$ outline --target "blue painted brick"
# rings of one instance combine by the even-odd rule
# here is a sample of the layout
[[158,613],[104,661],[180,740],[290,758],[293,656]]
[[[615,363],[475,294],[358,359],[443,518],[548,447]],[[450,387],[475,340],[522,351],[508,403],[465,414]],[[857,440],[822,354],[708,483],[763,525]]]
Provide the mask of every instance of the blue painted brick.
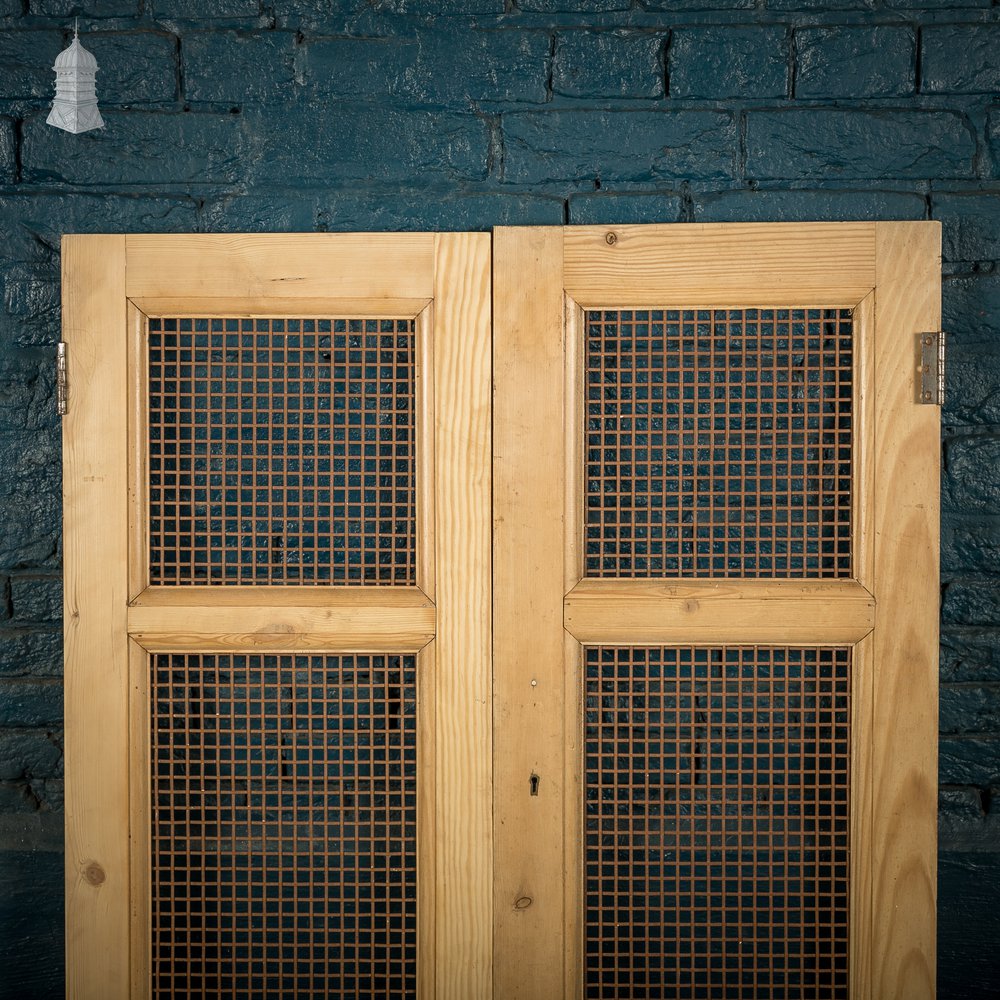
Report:
[[503,116],[505,180],[517,183],[536,184],[555,182],[591,183],[597,178],[613,178],[620,181],[681,180],[696,178],[720,178],[732,176],[736,138],[735,125],[730,114],[709,111],[629,112],[558,111],[534,113],[516,113]]
[[61,777],[63,773],[63,758],[61,734],[29,729],[0,729],[0,780],[10,781],[33,777]]
[[433,105],[467,105],[471,102],[545,102],[550,44],[548,33],[504,30],[478,31],[465,27],[451,31],[422,31],[407,39],[340,38],[307,41],[301,48],[300,62],[310,98],[401,98],[410,103]]
[[668,52],[668,81],[670,97],[678,98],[784,97],[787,91],[787,43],[785,29],[780,27],[727,27],[681,28],[674,32]]
[[14,620],[20,622],[50,622],[60,620],[62,611],[62,583],[60,578],[55,576],[16,575],[11,578],[11,600]]
[[946,626],[941,632],[940,655],[940,675],[942,681],[961,682],[1000,682],[1000,629],[992,628],[973,630]]
[[[680,11],[685,12],[698,12],[735,11],[753,8],[758,6],[757,0],[643,0],[642,9],[652,11],[662,11],[672,13]],[[706,19],[713,20],[710,13]]]
[[56,30],[5,30],[0,33],[0,99],[6,100],[25,99],[51,99],[55,92],[54,61],[65,45],[63,32]]
[[942,783],[979,785],[983,787],[1000,786],[1000,739],[993,737],[952,737],[941,738],[939,745],[939,779]]
[[602,191],[593,193],[572,195],[569,201],[569,224],[632,224],[677,222],[681,218],[683,199],[677,194],[637,194]]
[[183,34],[181,42],[185,97],[190,101],[226,102],[235,105],[288,99],[295,89],[295,35],[291,32],[198,31]]
[[53,352],[15,351],[8,347],[0,358],[0,432],[35,432],[50,428],[55,422],[55,398],[53,368]]
[[249,23],[258,19],[261,13],[260,0],[151,0],[155,19],[160,20],[175,18],[198,20],[215,19],[224,21],[241,20]]
[[406,183],[417,179],[426,184],[482,179],[486,176],[490,141],[487,124],[481,117],[469,114],[390,110],[385,107],[347,106],[336,102],[312,107],[306,117],[276,118],[271,111],[253,109],[244,116],[259,145],[259,154],[248,168],[252,183],[321,183],[359,181]]
[[18,512],[18,517],[0,518],[0,567],[13,568],[29,565],[52,565],[57,560],[61,517],[59,436],[54,428],[32,432],[14,431],[0,433],[0,465],[5,471],[0,480],[0,508]]
[[932,216],[942,222],[943,258],[948,262],[1000,261],[1000,189],[989,192],[941,193],[932,195]]
[[991,175],[994,179],[1000,177],[1000,107],[994,106],[991,110],[988,116],[987,132],[990,148],[992,152],[993,162],[993,167]]
[[26,178],[35,181],[64,181],[72,184],[145,186],[176,186],[183,189],[192,184],[230,183],[244,176],[250,151],[241,115],[194,112],[169,114],[143,111],[105,112],[106,128],[74,136],[46,125],[43,116],[32,117],[25,125],[22,163]]
[[0,678],[0,727],[23,726],[27,727],[61,725],[63,714],[63,699],[62,678],[11,678]]
[[527,12],[556,13],[604,13],[630,10],[632,5],[630,0],[518,0],[517,6],[519,10]]
[[987,515],[965,515],[947,514],[942,517],[941,528],[941,569],[945,574],[979,572],[992,572],[1000,563],[1000,517]]
[[85,44],[98,60],[97,91],[100,105],[174,101],[177,96],[176,43],[174,37],[161,32],[142,31],[136,32],[89,33]]
[[316,228],[317,212],[314,194],[305,191],[291,192],[278,192],[270,190],[254,192],[246,195],[227,195],[216,198],[208,198],[199,210],[198,229],[208,232],[309,232]]
[[987,732],[1000,730],[1000,685],[983,685],[956,686],[942,685],[940,692],[940,727],[942,732],[951,733],[968,733]]
[[193,198],[183,194],[174,198],[133,194],[111,198],[89,193],[60,194],[32,191],[31,195],[0,194],[0,236],[5,254],[9,260],[31,262],[46,261],[57,264],[60,237],[64,233],[139,231],[143,232],[192,231],[196,228],[196,204]]
[[975,357],[1000,355],[1000,277],[995,272],[972,277],[948,278],[943,282],[942,291],[943,313],[943,328],[948,331],[952,348],[973,352]]
[[947,426],[963,425],[967,426],[1000,424],[1000,354],[989,354],[970,347],[960,339],[954,337],[950,344],[946,376],[945,407],[941,418]]
[[861,99],[869,97],[903,96],[913,93],[915,85],[916,38],[911,28],[892,26],[862,27],[835,26],[831,27],[801,29],[795,33],[796,53],[795,97],[800,98],[838,98]]
[[562,32],[557,37],[552,79],[555,93],[572,97],[659,98],[664,94],[663,36],[659,34],[619,31],[594,31]]
[[16,147],[14,123],[12,119],[0,115],[0,183],[13,183],[16,177],[17,168],[16,159]]
[[763,222],[917,220],[925,217],[925,201],[921,194],[889,191],[783,190],[740,189],[731,191],[698,193],[694,195],[694,217],[697,222]]
[[749,112],[747,119],[747,176],[752,178],[793,180],[811,178],[826,180],[939,177],[944,179],[974,176],[975,140],[960,115],[941,111],[802,110]]
[[993,4],[993,0],[880,0],[884,6],[891,9],[920,10],[941,10],[987,8]]
[[863,13],[869,10],[877,8],[879,0],[765,0],[765,6],[769,9],[777,11],[792,11],[810,13],[829,10],[834,11],[847,11]]
[[323,192],[318,196],[320,217],[325,227],[331,230],[460,230],[489,230],[495,225],[560,225],[563,220],[563,202],[561,198],[511,191],[458,191],[453,188],[435,191],[419,190],[355,191],[344,189]]
[[62,636],[59,629],[20,630],[7,629],[0,632],[0,675],[8,677],[39,676],[59,676],[62,672]]
[[23,5],[21,0],[0,0],[0,18],[17,17],[21,17],[23,10]]
[[945,450],[946,469],[942,481],[942,509],[947,512],[994,514],[1000,507],[1000,479],[997,475],[997,470],[1000,466],[1000,437],[986,434],[957,437],[947,442]]
[[932,25],[922,28],[921,90],[928,93],[1000,93],[1000,24],[968,24]]
[[[35,842],[24,843],[21,850],[0,852],[0,924],[6,931],[0,938],[0,965],[5,970],[0,982],[0,1000],[54,1000],[65,993],[63,931],[64,866],[62,852],[40,850]],[[45,955],[45,960],[39,962],[38,955]]]
[[73,16],[78,16],[90,18],[134,17],[138,16],[143,5],[142,0],[28,0],[30,13],[55,18],[68,19]]

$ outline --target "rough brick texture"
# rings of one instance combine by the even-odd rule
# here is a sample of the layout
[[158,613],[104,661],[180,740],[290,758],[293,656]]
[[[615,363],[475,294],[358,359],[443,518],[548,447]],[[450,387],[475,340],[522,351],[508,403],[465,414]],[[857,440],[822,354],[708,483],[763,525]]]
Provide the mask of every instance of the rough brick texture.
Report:
[[[62,996],[62,755],[60,437],[53,406],[52,360],[59,333],[59,239],[62,232],[463,229],[519,224],[935,218],[943,222],[944,326],[952,334],[943,438],[939,996],[953,1000],[994,998],[1000,973],[1000,430],[1000,32],[993,0],[345,0],[0,0],[0,605],[0,1000]],[[97,83],[107,129],[71,137],[44,125],[53,87],[52,61],[69,39],[76,15],[100,66]]]
[[878,26],[869,28],[836,26],[804,29],[795,33],[796,49],[795,97],[805,99],[858,99],[910,95],[915,89],[915,62],[916,34],[908,27]]

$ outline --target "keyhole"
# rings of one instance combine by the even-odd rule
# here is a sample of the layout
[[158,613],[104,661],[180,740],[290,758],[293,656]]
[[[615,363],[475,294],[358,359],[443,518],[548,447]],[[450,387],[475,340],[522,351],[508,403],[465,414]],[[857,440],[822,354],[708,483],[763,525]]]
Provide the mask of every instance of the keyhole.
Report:
[[530,796],[537,796],[540,779],[539,775],[532,773],[529,780],[530,788]]

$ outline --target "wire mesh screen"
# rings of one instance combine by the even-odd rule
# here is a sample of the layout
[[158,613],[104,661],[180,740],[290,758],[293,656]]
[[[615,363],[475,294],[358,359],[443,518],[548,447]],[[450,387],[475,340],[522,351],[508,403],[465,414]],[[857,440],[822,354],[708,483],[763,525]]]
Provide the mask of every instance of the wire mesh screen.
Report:
[[416,988],[416,694],[414,657],[381,655],[169,655],[151,658],[152,986],[155,997],[221,997],[243,1000],[311,997],[412,998]]
[[588,576],[841,577],[851,574],[852,313],[847,310],[745,310],[713,311],[588,311],[586,315],[587,423],[586,571]]
[[407,319],[241,319],[155,318],[148,321],[149,376],[150,578],[153,584],[413,584],[415,576],[414,399],[414,321]]
[[586,785],[586,996],[594,998],[649,998],[761,1000],[837,1000],[848,997],[850,649],[741,648],[600,648],[586,651],[585,781]]

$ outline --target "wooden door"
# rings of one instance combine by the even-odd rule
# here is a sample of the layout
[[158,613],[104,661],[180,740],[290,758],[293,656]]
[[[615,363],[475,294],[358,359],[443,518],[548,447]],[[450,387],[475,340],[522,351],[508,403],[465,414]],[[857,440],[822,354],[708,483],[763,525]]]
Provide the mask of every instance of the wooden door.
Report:
[[67,991],[71,997],[267,996],[472,997],[489,995],[491,979],[490,616],[490,242],[485,234],[306,235],[302,236],[69,236],[63,242],[63,319],[70,383],[64,429],[65,478]]
[[939,412],[917,400],[918,335],[940,327],[940,237],[937,223],[635,226],[497,230],[494,235],[494,596],[495,996],[502,998],[776,997],[929,998],[934,996]]
[[290,995],[456,998],[701,996],[932,997],[934,980],[938,409],[916,401],[917,336],[939,325],[939,233],[935,224],[871,224],[502,229],[487,235],[103,236],[65,238],[63,311],[70,387],[65,427],[67,866],[67,991],[72,997]]

